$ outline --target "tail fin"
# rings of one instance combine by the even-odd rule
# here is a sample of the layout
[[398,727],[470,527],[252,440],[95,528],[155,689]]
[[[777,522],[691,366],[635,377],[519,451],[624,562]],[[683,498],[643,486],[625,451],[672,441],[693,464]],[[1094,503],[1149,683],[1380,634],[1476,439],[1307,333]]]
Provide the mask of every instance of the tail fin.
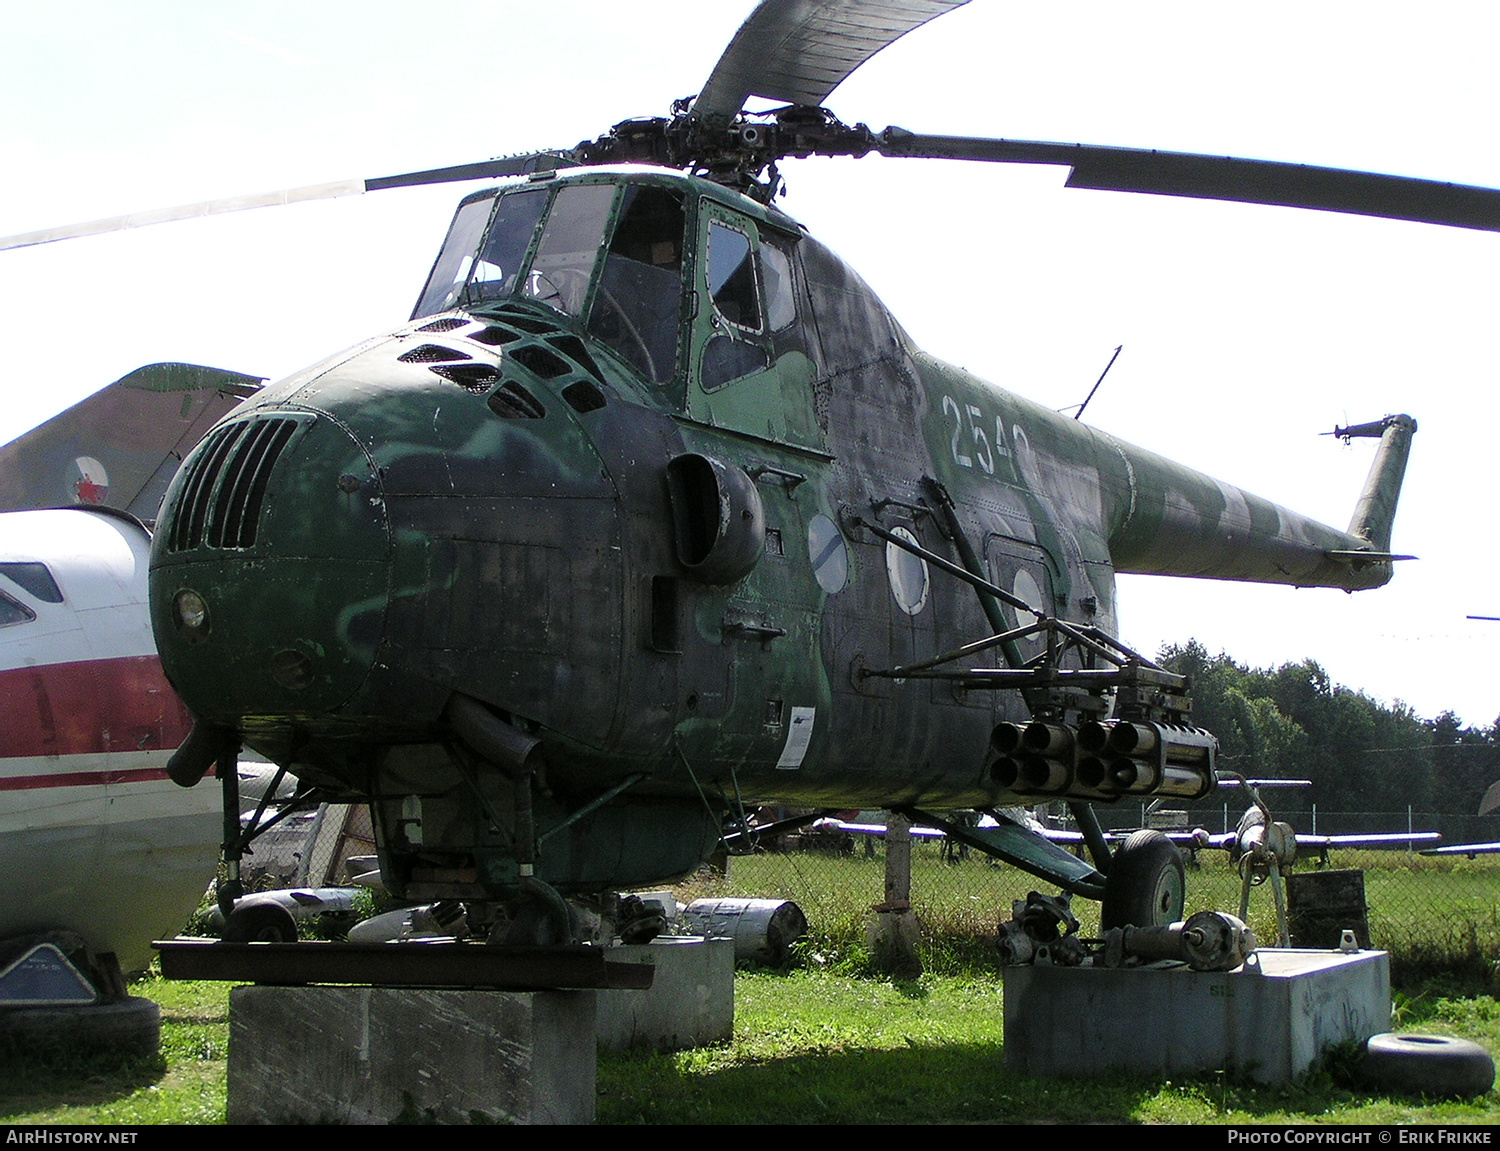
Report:
[[1380,437],[1380,442],[1348,530],[1352,534],[1368,541],[1375,552],[1389,553],[1394,518],[1407,464],[1412,437],[1417,429],[1416,421],[1408,415],[1397,414],[1372,423],[1336,429],[1334,434],[1347,441],[1354,437]]
[[154,520],[167,486],[184,456],[217,421],[260,387],[261,378],[219,369],[166,362],[140,368],[0,448],[0,512],[85,504],[119,508],[147,522]]

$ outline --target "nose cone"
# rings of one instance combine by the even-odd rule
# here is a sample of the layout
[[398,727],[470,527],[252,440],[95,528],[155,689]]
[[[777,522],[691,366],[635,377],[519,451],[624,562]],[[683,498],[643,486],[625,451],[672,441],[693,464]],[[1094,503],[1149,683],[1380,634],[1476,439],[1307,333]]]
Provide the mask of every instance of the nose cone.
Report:
[[260,715],[328,714],[347,701],[365,680],[372,666],[389,600],[390,529],[378,470],[358,441],[334,417],[310,412],[258,411],[218,426],[191,454],[169,489],[153,546],[151,581],[152,621],[163,666],[191,710],[201,718],[229,724]]

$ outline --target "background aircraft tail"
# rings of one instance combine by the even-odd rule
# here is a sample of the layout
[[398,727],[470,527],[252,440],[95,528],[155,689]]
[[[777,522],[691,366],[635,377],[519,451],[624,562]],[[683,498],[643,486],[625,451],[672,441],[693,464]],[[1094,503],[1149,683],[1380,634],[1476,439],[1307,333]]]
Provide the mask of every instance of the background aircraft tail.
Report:
[[82,504],[118,508],[148,522],[154,521],[168,485],[186,453],[225,414],[262,386],[262,378],[214,368],[178,363],[160,363],[141,367],[0,448],[0,511],[29,510]]

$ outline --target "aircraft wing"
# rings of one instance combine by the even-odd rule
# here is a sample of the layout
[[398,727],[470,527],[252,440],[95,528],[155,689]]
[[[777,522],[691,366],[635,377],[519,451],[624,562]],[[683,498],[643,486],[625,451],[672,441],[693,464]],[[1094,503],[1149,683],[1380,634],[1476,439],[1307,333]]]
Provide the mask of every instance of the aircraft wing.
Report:
[[1384,847],[1405,843],[1432,843],[1441,839],[1441,834],[1435,831],[1423,832],[1364,834],[1325,836],[1297,833],[1297,842],[1300,847]]
[[1430,856],[1463,855],[1471,858],[1483,854],[1500,854],[1500,842],[1447,845],[1441,847],[1424,849],[1419,853]]
[[[812,826],[819,828],[830,828],[844,831],[851,834],[883,837],[887,832],[887,825],[872,823],[856,823],[829,819],[819,821]],[[908,831],[913,838],[926,839],[940,839],[945,837],[945,833],[937,828],[918,826],[912,826]]]
[[154,520],[167,486],[184,456],[218,420],[261,386],[261,378],[214,368],[164,362],[139,368],[0,448],[0,511],[31,510],[79,505],[106,506],[126,511],[144,521]]

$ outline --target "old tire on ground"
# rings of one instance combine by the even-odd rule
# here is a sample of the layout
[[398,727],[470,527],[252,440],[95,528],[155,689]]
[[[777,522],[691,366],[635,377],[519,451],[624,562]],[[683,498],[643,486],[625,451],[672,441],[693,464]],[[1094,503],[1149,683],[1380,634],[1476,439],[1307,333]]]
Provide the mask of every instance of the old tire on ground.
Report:
[[48,1058],[109,1053],[148,1058],[158,1054],[160,1045],[160,1009],[154,1001],[137,996],[99,1004],[0,1009],[0,1050],[7,1047]]
[[1182,919],[1185,900],[1185,871],[1180,852],[1172,842],[1159,831],[1144,829],[1133,832],[1113,855],[1107,876],[1100,923],[1101,930],[1127,926],[1147,927],[1168,925]]
[[1376,1087],[1402,1093],[1446,1097],[1471,1097],[1488,1092],[1495,1080],[1495,1064],[1488,1052],[1476,1042],[1451,1037],[1413,1034],[1381,1033],[1369,1039],[1360,1069],[1362,1076]]
[[255,942],[293,943],[298,941],[297,927],[291,913],[277,903],[264,902],[243,904],[235,908],[225,920],[222,936],[224,942],[240,943]]

